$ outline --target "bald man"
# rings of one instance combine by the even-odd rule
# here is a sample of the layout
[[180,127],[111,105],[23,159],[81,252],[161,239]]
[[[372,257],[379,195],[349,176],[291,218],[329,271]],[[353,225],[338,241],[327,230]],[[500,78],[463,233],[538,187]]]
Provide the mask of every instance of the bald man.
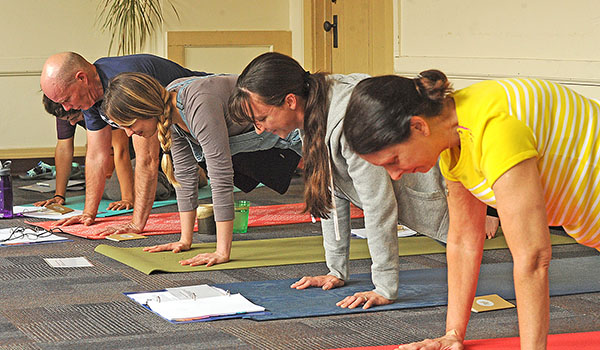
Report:
[[[74,223],[93,224],[104,189],[106,169],[111,166],[111,128],[101,115],[100,108],[104,93],[110,79],[119,73],[128,72],[139,72],[148,74],[156,78],[164,87],[177,78],[191,76],[204,76],[208,73],[191,71],[173,62],[156,56],[146,54],[101,58],[92,64],[75,52],[65,52],[49,56],[43,67],[40,82],[43,93],[53,101],[62,105],[65,110],[81,109],[84,115],[87,132],[88,149],[86,155],[86,197],[84,211],[82,215],[57,222],[58,225],[69,225]],[[156,191],[159,157],[159,143],[157,137],[145,138],[134,135],[133,140],[134,149],[136,154],[134,211],[131,222],[109,228],[103,234],[131,232],[142,232],[150,212]]]

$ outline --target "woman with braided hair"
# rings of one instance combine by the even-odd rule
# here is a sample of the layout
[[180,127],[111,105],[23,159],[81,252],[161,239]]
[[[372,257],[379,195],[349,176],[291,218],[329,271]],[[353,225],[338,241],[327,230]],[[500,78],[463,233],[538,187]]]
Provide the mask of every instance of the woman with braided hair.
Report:
[[[297,132],[286,139],[281,139],[275,135],[257,135],[251,123],[234,123],[227,114],[227,102],[235,86],[237,75],[217,75],[183,78],[174,81],[165,88],[153,78],[141,73],[122,73],[113,78],[104,94],[103,112],[130,136],[134,134],[144,137],[153,137],[157,133],[163,153],[161,165],[166,176],[175,187],[181,222],[181,239],[177,242],[144,248],[150,252],[171,250],[175,253],[190,249],[198,201],[198,165],[206,167],[211,183],[214,215],[217,228],[217,247],[214,253],[201,254],[179,262],[185,265],[211,265],[228,262],[230,255],[233,227],[234,209],[233,190],[235,185],[247,192],[261,183],[281,193],[286,192],[300,157],[301,143]],[[257,163],[266,165],[258,169]]]
[[[369,249],[373,263],[371,267],[374,290],[355,293],[338,302],[338,306],[350,308],[389,304],[397,297],[399,285],[399,267],[397,225],[401,223],[421,233],[441,241],[445,241],[448,222],[445,190],[442,178],[437,167],[426,174],[413,174],[392,182],[384,169],[370,164],[351,151],[342,132],[342,124],[348,100],[355,85],[369,76],[364,74],[334,75],[307,72],[292,58],[282,54],[270,52],[256,57],[243,71],[238,79],[235,91],[230,100],[230,115],[238,122],[253,123],[257,133],[270,132],[284,137],[297,128],[304,130],[303,151],[306,211],[321,220],[325,256],[329,274],[319,276],[306,276],[290,286],[297,289],[320,287],[326,290],[342,286],[349,277],[348,264],[351,229],[350,214],[350,202],[363,209]],[[363,125],[363,132],[368,133],[369,125]]]

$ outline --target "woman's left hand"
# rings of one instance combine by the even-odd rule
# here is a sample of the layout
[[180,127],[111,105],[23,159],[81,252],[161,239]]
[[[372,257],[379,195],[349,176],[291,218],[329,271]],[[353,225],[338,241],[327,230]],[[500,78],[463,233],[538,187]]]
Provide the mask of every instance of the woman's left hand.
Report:
[[386,298],[372,291],[366,292],[358,292],[351,296],[348,296],[335,304],[340,307],[352,309],[357,307],[363,304],[363,309],[367,309],[375,305],[384,305],[393,303],[394,301]]
[[183,265],[197,266],[206,264],[207,267],[217,264],[224,263],[229,261],[229,257],[216,252],[213,253],[207,253],[199,254],[192,258],[185,260],[179,261],[180,264]]
[[134,205],[133,203],[127,200],[119,200],[121,201],[116,201],[109,204],[107,208],[109,210],[122,210],[133,209]]

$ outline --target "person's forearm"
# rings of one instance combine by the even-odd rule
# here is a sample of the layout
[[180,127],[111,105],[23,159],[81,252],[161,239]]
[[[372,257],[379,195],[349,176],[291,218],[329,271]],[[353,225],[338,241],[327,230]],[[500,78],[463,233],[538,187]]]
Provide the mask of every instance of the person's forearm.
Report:
[[191,245],[193,238],[193,232],[196,219],[196,211],[195,210],[189,211],[180,212],[181,232],[180,242]]
[[98,155],[91,157],[89,151],[86,157],[85,175],[86,179],[86,191],[84,213],[95,217],[97,213],[99,204],[101,200],[105,185],[106,178],[105,173],[105,164],[107,159]]
[[144,138],[134,135],[133,141],[136,154],[135,187],[135,198],[132,222],[139,229],[143,230],[151,210],[154,200],[156,191],[158,171],[158,140],[155,133],[154,137]]
[[521,349],[526,350],[538,350],[546,349],[546,340],[549,329],[549,295],[548,266],[537,261],[525,263],[515,261],[514,270],[514,278],[521,343]]
[[[460,338],[464,339],[471,312],[472,303],[475,295],[482,254],[480,248],[471,248],[448,241],[447,248],[448,282],[448,306],[446,327],[446,331],[456,330]],[[485,236],[481,234],[481,247],[483,244]]]
[[485,228],[486,206],[471,194],[467,190],[461,183],[447,181],[448,191],[449,224],[447,244],[448,286],[448,306],[446,328],[446,332],[455,330],[459,339],[464,340],[478,281],[479,270],[483,253],[483,246],[485,239]]
[[231,251],[232,240],[233,236],[233,220],[228,221],[224,221],[216,222],[217,235],[217,239],[216,252],[221,255],[229,259]]
[[66,198],[66,190],[71,171],[73,156],[74,149],[73,142],[73,138],[68,138],[70,139],[58,140],[55,150],[56,185],[55,194]]

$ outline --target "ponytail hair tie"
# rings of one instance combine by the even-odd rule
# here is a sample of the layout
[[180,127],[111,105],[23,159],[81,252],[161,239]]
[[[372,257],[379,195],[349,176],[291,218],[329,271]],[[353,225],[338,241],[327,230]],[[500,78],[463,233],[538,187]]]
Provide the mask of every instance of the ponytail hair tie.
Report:
[[305,71],[303,76],[304,86],[303,88],[305,93],[309,93],[308,92],[310,89],[310,78],[311,74],[309,70]]
[[171,150],[170,149],[166,151],[163,150],[163,154],[168,155],[170,156],[171,154]]

